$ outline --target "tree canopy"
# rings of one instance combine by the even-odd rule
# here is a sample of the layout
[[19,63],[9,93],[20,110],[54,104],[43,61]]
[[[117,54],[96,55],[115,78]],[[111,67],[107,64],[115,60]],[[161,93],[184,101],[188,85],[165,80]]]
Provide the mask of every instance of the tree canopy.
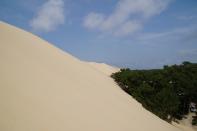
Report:
[[118,72],[111,75],[121,88],[129,94],[131,95],[138,101],[147,109],[166,121],[170,122],[174,119],[182,119],[183,115],[187,114],[189,110],[189,102],[193,102],[197,103],[197,64],[188,62],[184,62],[180,65],[175,65],[169,66],[165,65],[163,69],[142,70],[138,70],[122,69]]

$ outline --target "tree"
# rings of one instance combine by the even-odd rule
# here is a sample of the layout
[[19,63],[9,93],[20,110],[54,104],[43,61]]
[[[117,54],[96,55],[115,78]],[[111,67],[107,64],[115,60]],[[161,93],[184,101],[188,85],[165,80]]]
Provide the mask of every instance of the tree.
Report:
[[169,122],[173,119],[175,115],[178,110],[179,105],[179,101],[178,97],[173,91],[171,88],[167,87],[168,88],[164,88],[158,93],[157,93],[154,100],[155,100],[155,104],[156,108],[155,108],[157,111],[160,117],[165,120]]

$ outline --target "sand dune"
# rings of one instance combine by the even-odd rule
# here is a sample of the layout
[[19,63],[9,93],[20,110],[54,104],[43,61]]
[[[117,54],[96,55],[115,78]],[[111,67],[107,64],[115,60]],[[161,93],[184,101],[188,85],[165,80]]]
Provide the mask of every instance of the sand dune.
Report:
[[79,60],[55,47],[43,40],[29,33],[17,28],[1,22],[0,25],[0,117],[0,131],[180,131],[179,129],[158,118],[158,117],[147,111],[137,102],[119,88],[110,77],[96,69],[89,66],[84,62]]
[[87,62],[88,64],[92,66],[92,67],[105,74],[108,76],[109,76],[113,73],[118,72],[120,69],[116,67],[114,67],[104,63],[89,62]]

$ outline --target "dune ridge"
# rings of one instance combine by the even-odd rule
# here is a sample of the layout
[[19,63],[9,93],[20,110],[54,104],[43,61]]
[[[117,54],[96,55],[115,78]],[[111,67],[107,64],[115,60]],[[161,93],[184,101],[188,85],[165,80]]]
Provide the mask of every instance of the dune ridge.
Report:
[[120,69],[117,67],[112,66],[104,63],[89,62],[86,62],[94,68],[108,76],[109,76],[113,73],[118,72]]
[[114,81],[107,75],[94,68],[87,65],[88,64],[57,48],[47,42],[32,34],[0,21],[0,117],[0,130],[3,131],[81,131],[180,131],[179,129],[160,119],[156,116],[144,109],[137,101],[133,99],[118,87]]

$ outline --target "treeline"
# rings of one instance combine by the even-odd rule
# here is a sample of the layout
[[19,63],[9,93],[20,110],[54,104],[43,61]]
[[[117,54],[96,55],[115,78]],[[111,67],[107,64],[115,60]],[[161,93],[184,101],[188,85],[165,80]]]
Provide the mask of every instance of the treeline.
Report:
[[180,65],[164,66],[164,69],[143,70],[139,70],[121,69],[120,72],[114,73],[111,76],[119,85],[122,89],[132,96],[138,101],[147,109],[155,114],[164,120],[170,122],[174,119],[182,119],[183,116],[189,112],[189,105],[191,101],[197,103],[197,64],[188,62],[184,62]]

